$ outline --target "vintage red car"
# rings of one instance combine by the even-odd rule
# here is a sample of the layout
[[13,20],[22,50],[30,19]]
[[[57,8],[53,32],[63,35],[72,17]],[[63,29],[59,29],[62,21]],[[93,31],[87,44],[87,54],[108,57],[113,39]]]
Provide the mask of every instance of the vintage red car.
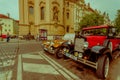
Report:
[[[116,32],[114,27],[106,26],[92,26],[94,27],[83,28],[82,31],[86,37],[88,43],[89,41],[89,46],[88,47],[90,48],[96,45],[103,45],[104,41],[107,41],[105,40],[109,41],[109,44],[108,45],[111,50],[115,50],[116,47],[119,46],[120,41],[119,36],[117,36]],[[92,34],[89,32],[87,31],[91,31],[91,33],[93,29],[93,32]],[[98,31],[94,32],[96,29]],[[88,35],[85,34],[86,33],[88,32]]]
[[74,43],[74,48],[71,48],[70,43],[69,45],[67,44],[63,44],[63,46],[59,49],[61,50],[57,53],[58,55],[62,54],[74,60],[87,65],[92,67],[96,69],[97,76],[102,79],[107,78],[109,69],[109,65],[111,61],[115,59],[119,56],[120,56],[120,38],[118,35],[117,37],[116,29],[115,27],[104,25],[100,26],[94,26],[81,29],[83,30],[78,34],[76,35]]

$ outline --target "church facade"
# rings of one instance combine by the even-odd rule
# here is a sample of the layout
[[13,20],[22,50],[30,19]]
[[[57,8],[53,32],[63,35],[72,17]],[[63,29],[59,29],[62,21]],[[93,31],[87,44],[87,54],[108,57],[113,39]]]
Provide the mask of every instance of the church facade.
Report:
[[73,33],[74,31],[74,13],[73,15],[74,11],[73,12],[74,8],[74,3],[64,0],[19,0],[19,20],[20,18],[19,25],[19,35],[26,35],[30,33],[31,35],[35,35],[39,34],[41,36],[46,36],[51,39],[55,36],[62,36],[66,33]]

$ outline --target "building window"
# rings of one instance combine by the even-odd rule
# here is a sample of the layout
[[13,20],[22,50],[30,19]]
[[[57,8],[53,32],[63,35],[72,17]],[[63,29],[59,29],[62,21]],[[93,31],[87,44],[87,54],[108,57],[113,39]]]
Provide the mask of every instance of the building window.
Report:
[[34,13],[34,10],[32,6],[29,6],[29,13],[32,14]]
[[69,32],[69,26],[67,26],[66,32]]
[[67,7],[69,7],[69,2],[66,3]]
[[44,20],[44,15],[45,17],[44,13],[45,15],[44,11],[45,13],[44,7],[41,7],[41,20]]
[[67,19],[69,19],[69,13],[67,13]]
[[58,21],[58,12],[59,12],[57,7],[53,7],[53,20]]
[[11,31],[9,28],[9,33]]
[[7,32],[7,29],[5,29],[5,32]]

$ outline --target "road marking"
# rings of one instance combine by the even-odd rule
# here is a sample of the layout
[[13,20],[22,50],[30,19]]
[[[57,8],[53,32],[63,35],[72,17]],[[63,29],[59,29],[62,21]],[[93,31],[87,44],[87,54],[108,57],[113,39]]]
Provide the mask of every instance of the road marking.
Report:
[[68,80],[73,80],[70,76],[60,69],[54,64],[49,60],[41,54],[39,55],[41,56],[51,64],[56,70],[60,73]]
[[71,72],[69,71],[65,68],[53,60],[49,57],[47,55],[43,54],[45,56],[50,59],[53,63],[61,69],[63,69],[68,75],[69,73],[69,77],[70,76],[76,80],[80,80],[80,78]]
[[18,57],[18,62],[17,75],[17,80],[22,80],[22,64],[21,57],[21,53]]
[[117,80],[120,80],[120,76],[119,77],[118,75]]
[[5,67],[9,66],[13,66],[15,62],[15,60],[10,60],[2,62],[2,66]]
[[37,55],[29,54],[22,54],[22,58],[26,58],[35,59],[43,59],[43,58]]
[[13,66],[15,62],[16,61],[10,59],[6,61],[2,60],[0,62],[0,67],[4,67]]
[[0,73],[0,80],[11,80],[12,76],[12,72],[13,73],[11,69],[10,71],[8,71]]
[[43,64],[39,64],[27,63],[23,63],[23,70],[29,72],[33,72],[45,74],[50,74],[59,75],[59,73],[50,65]]
[[59,64],[46,55],[44,54],[39,52],[40,56],[41,56],[46,60],[58,71],[66,78],[69,80],[79,80],[81,79],[69,71],[65,68],[63,67]]
[[13,55],[9,57],[7,56],[0,56],[0,67],[2,67],[13,66],[15,62],[16,61],[11,59],[14,58],[14,55]]
[[120,80],[120,76],[119,77],[118,75],[117,80]]

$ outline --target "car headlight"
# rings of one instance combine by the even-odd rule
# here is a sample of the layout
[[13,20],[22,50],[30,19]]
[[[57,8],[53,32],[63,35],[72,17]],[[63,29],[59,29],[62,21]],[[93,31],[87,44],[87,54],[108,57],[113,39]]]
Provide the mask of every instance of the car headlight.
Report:
[[84,46],[85,49],[88,48],[89,44],[90,43],[86,42],[85,41]]
[[54,42],[52,41],[51,40],[50,45],[54,45]]
[[64,47],[63,51],[68,53],[69,51],[69,49],[65,48]]
[[50,44],[50,42],[47,42],[47,44]]
[[69,40],[67,43],[68,43],[69,45],[73,43]]

